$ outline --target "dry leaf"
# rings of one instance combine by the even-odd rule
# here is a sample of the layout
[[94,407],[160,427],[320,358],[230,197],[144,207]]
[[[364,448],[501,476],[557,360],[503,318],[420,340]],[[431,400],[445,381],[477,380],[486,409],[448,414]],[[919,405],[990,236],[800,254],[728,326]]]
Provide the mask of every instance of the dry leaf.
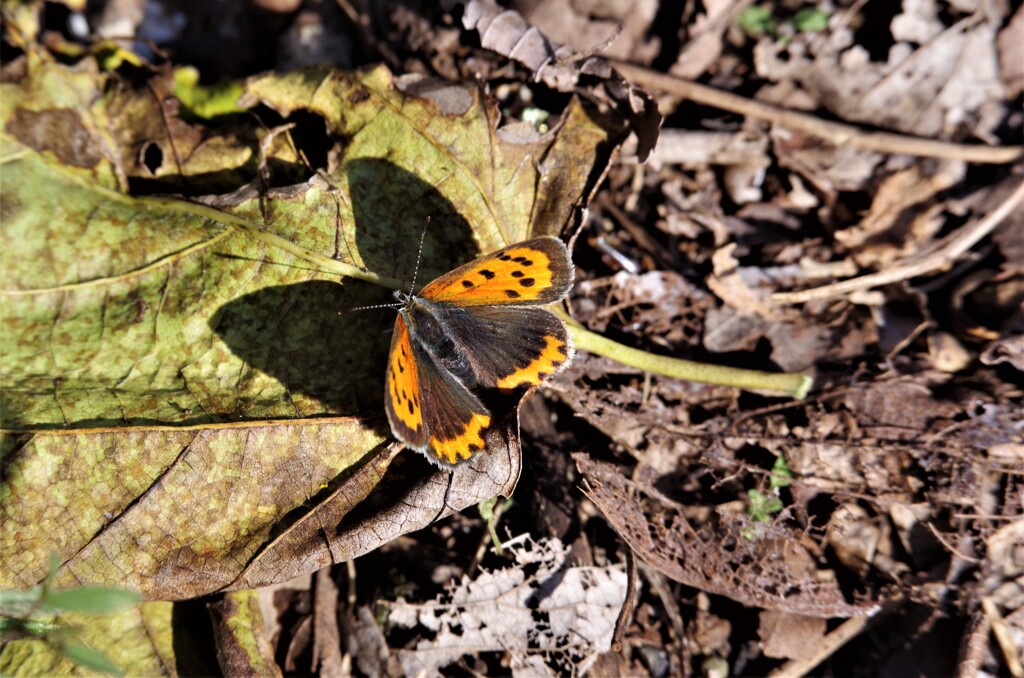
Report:
[[626,479],[611,465],[592,461],[584,454],[575,454],[574,458],[587,483],[586,494],[599,507],[611,526],[632,548],[637,556],[672,579],[707,592],[724,596],[746,605],[823,617],[847,617],[873,613],[878,607],[867,602],[849,603],[829,572],[815,570],[814,560],[801,544],[800,535],[780,524],[753,523],[745,515],[726,512],[718,513],[715,521],[695,526],[675,503],[662,498],[655,489]]
[[759,615],[759,626],[758,633],[761,639],[765,656],[774,658],[799,660],[812,658],[819,650],[819,644],[824,637],[827,627],[827,621],[821,618],[770,610],[762,610]]
[[574,567],[566,562],[567,551],[557,539],[534,541],[526,539],[508,547],[515,564],[501,570],[483,573],[472,580],[466,578],[432,603],[412,604],[401,600],[390,605],[389,623],[418,630],[419,634],[430,636],[418,642],[415,649],[397,651],[405,675],[438,675],[440,669],[456,661],[464,654],[492,651],[510,653],[513,675],[562,675],[583,673],[599,654],[609,649],[615,622],[626,593],[626,575],[620,568]]

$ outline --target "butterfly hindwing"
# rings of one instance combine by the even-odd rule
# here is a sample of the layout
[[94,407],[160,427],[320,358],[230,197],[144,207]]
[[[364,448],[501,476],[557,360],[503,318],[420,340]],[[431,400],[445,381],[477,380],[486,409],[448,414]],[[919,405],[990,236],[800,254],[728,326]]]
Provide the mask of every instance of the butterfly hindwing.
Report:
[[432,461],[443,467],[451,466],[472,457],[474,453],[485,447],[484,435],[491,422],[490,412],[465,385],[437,363],[426,348],[418,343],[414,336],[411,342],[416,359],[423,402],[423,421],[427,436],[426,444],[420,450]]
[[540,237],[507,247],[479,258],[437,278],[422,289],[418,296],[434,301],[440,301],[467,307],[487,305],[534,305],[551,303],[562,300],[572,285],[574,270],[565,245],[554,237]]
[[483,306],[451,309],[439,303],[445,326],[455,345],[461,347],[473,371],[478,385],[488,388],[510,389],[537,386],[569,364],[573,355],[571,340],[564,324],[548,310],[542,308],[518,306]]

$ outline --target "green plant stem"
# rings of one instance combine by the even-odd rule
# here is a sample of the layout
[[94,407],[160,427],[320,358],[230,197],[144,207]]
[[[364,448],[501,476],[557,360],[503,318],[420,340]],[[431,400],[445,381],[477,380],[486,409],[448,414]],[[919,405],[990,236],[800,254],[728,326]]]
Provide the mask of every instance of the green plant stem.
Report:
[[652,354],[648,352],[628,347],[585,329],[559,312],[568,325],[576,348],[609,358],[623,364],[664,376],[705,383],[728,386],[749,390],[777,392],[797,399],[804,399],[813,384],[813,378],[804,373],[771,373],[696,362]]
[[[585,329],[561,311],[555,311],[567,322],[577,348],[609,358],[623,364],[664,376],[751,390],[779,393],[798,399],[804,399],[813,384],[813,379],[804,373],[772,373],[701,363],[657,355],[622,345]],[[296,245],[285,239],[260,229],[248,221],[205,206],[187,203],[185,207],[161,198],[148,198],[147,201],[166,207],[172,206],[190,211],[200,216],[220,221],[240,230],[272,247],[280,249],[338,274],[355,277],[393,289],[401,289],[403,282],[378,276],[353,266],[328,258]]]

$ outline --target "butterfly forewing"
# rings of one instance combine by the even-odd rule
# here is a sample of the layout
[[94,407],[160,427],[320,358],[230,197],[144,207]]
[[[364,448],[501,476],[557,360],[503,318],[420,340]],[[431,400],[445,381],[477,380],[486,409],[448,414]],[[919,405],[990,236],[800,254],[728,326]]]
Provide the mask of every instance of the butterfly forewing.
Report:
[[408,329],[403,317],[399,315],[396,320],[390,351],[386,379],[385,409],[393,433],[408,446],[414,448],[423,448],[427,442],[426,429],[423,422],[422,400],[419,376]]
[[434,301],[445,302],[467,307],[489,305],[546,304],[562,300],[572,285],[574,270],[564,244],[552,237],[541,237],[507,247],[477,259],[437,278],[422,289],[418,296]]
[[386,412],[394,434],[408,447],[424,453],[427,458],[441,466],[450,466],[467,459],[485,446],[484,434],[491,422],[490,413],[477,397],[449,372],[436,364],[433,358],[410,331],[404,317],[401,313],[396,321],[387,374]]

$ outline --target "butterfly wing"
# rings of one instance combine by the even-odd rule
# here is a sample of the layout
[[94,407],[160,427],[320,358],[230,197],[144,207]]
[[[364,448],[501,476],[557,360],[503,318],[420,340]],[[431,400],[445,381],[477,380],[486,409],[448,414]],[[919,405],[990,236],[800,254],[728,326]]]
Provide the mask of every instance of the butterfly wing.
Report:
[[490,412],[464,385],[446,370],[437,365],[428,351],[411,336],[404,318],[400,313],[396,321],[386,379],[385,409],[394,435],[409,447],[423,453],[431,461],[446,468],[472,457],[475,452],[485,447],[484,432],[491,424]]
[[[485,447],[484,433],[491,423],[491,414],[467,386],[430,352],[444,349],[437,331],[443,329],[449,344],[458,349],[455,354],[438,354],[442,362],[465,354],[473,371],[462,378],[490,388],[510,389],[522,386],[535,386],[566,365],[573,355],[566,327],[550,312],[533,306],[553,303],[565,297],[573,282],[574,270],[565,245],[554,237],[541,237],[513,245],[479,258],[432,281],[420,291],[418,300],[403,310],[396,323],[387,372],[386,410],[394,435],[441,467],[452,467]],[[428,313],[410,333],[413,312]]]
[[409,447],[416,449],[425,448],[427,441],[427,432],[423,419],[421,387],[419,375],[408,328],[403,318],[400,314],[396,320],[390,349],[386,376],[385,409],[392,431],[396,437]]
[[476,306],[463,308],[444,307],[444,324],[455,345],[462,347],[479,385],[489,388],[512,389],[523,386],[530,387],[539,385],[568,365],[573,356],[573,349],[568,332],[563,322],[546,309],[526,306]]
[[439,277],[424,287],[417,296],[430,300],[466,307],[489,305],[534,305],[554,303],[564,298],[573,283],[574,269],[565,245],[555,237],[539,237],[510,246],[474,260]]

